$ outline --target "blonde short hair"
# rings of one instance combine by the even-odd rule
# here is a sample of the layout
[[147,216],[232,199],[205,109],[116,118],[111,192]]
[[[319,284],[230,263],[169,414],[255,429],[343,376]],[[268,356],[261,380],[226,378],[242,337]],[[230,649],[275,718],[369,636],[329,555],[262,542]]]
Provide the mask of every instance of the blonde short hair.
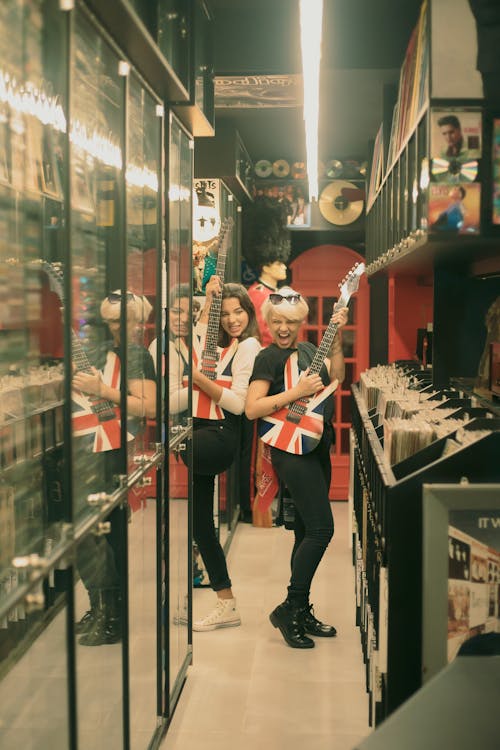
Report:
[[[136,294],[126,291],[127,301],[127,313],[132,315],[136,323],[145,323],[148,319],[153,308],[148,299],[144,296]],[[121,302],[119,298],[122,294],[120,289],[112,291],[102,302],[100,308],[101,317],[106,320],[118,320],[120,316]],[[114,296],[119,299],[113,299]]]
[[[308,316],[309,310],[308,304],[303,296],[299,295],[300,297],[298,303],[292,304],[285,299],[277,305],[273,304],[269,298],[263,303],[261,311],[264,318],[268,324],[273,313],[281,314],[285,316],[290,320],[297,321],[302,321]],[[285,298],[290,295],[300,294],[290,287],[286,286],[278,289],[278,294]]]

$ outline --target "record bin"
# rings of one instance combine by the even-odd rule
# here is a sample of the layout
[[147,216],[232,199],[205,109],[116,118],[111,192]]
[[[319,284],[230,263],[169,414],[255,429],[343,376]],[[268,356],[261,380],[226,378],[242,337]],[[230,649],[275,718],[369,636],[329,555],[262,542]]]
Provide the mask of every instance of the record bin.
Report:
[[[353,554],[356,572],[356,619],[360,629],[367,674],[367,688],[370,694],[370,723],[376,726],[416,691],[422,684],[422,489],[424,483],[458,483],[464,476],[472,483],[500,483],[500,471],[497,458],[500,453],[500,420],[491,413],[484,417],[481,409],[471,414],[472,420],[465,425],[465,430],[480,430],[486,427],[491,431],[482,438],[451,453],[445,451],[446,438],[437,440],[398,464],[389,464],[383,448],[383,422],[379,420],[375,409],[368,409],[359,389],[359,383],[352,386],[353,500]],[[456,414],[474,407],[459,405]]]

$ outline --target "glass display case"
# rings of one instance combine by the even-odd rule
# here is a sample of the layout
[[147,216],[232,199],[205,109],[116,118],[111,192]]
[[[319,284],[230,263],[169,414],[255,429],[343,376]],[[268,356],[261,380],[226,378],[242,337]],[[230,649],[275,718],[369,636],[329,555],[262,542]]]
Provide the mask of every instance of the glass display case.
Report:
[[192,326],[193,315],[191,282],[192,274],[192,177],[193,173],[192,140],[175,116],[171,113],[169,132],[169,187],[167,285],[165,347],[168,365],[167,377],[169,400],[169,417],[165,427],[168,437],[169,471],[167,479],[169,546],[168,566],[169,574],[168,598],[164,603],[164,614],[170,625],[169,658],[167,680],[168,705],[173,709],[185,678],[187,667],[191,661],[191,536],[190,531],[191,499],[191,447],[192,439],[191,404]]
[[[83,2],[66,12],[57,0],[6,0],[0,9],[0,236],[0,696],[0,745],[7,750],[29,744],[34,750],[78,748],[144,748],[164,731],[190,659],[188,621],[173,620],[174,608],[182,615],[188,599],[191,546],[189,535],[189,406],[170,418],[169,379],[164,367],[163,329],[170,312],[169,291],[191,279],[191,138],[173,118],[166,138],[164,108],[155,87],[144,80]],[[163,445],[169,438],[169,451],[184,468],[183,491],[178,502]],[[169,243],[162,243],[165,177],[169,184],[167,217]],[[165,504],[166,490],[174,500]]]

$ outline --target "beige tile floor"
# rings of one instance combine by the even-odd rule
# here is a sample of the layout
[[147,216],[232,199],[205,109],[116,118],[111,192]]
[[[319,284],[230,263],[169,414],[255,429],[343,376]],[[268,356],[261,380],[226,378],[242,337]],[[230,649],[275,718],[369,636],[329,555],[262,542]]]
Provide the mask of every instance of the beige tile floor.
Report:
[[[336,639],[315,639],[315,649],[304,651],[290,649],[269,622],[268,614],[285,596],[293,534],[281,528],[263,529],[244,524],[239,525],[228,556],[229,567],[243,622],[241,627],[194,634],[194,661],[162,747],[166,750],[286,750],[352,750],[370,731],[368,724],[368,703],[359,633],[355,625],[354,578],[349,542],[347,503],[335,503],[334,510],[336,530],[334,539],[319,568],[313,583],[311,599],[321,620],[335,624],[339,632]],[[208,589],[196,589],[194,593],[194,618],[202,617],[213,606],[215,594]]]

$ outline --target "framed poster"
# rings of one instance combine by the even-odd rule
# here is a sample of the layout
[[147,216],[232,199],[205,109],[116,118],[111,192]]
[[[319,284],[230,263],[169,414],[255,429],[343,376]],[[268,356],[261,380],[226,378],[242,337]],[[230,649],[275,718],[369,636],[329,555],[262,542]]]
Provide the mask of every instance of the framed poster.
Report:
[[423,484],[422,615],[422,682],[428,680],[454,659],[465,641],[475,636],[486,636],[493,633],[500,634],[500,486],[493,484]]

